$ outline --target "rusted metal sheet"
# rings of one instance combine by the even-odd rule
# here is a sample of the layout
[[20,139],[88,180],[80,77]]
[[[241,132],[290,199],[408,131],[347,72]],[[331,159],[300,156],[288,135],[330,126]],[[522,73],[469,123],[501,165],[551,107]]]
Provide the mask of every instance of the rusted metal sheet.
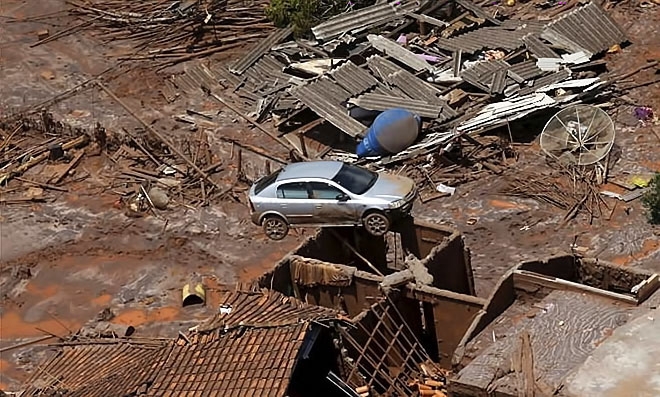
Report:
[[592,2],[585,6],[572,11],[551,22],[542,33],[541,37],[549,41],[554,45],[573,52],[583,51],[594,54],[607,50],[613,45],[626,41],[626,35],[613,19],[596,4]]
[[387,23],[402,16],[407,12],[417,10],[418,6],[417,2],[404,2],[402,6],[397,6],[397,2],[378,4],[336,16],[312,28],[312,32],[317,40],[327,40],[341,35],[347,33],[351,33],[364,30]]
[[559,55],[547,45],[540,40],[536,35],[531,34],[523,38],[523,41],[527,50],[531,52],[536,58],[559,58]]
[[359,67],[352,62],[348,61],[332,71],[330,74],[337,83],[345,89],[352,95],[356,95],[365,92],[378,84],[378,80],[375,78],[364,69]]
[[417,72],[424,70],[432,70],[433,68],[429,63],[412,52],[393,41],[378,35],[369,35],[368,39],[372,46],[408,66]]
[[[336,97],[333,102],[333,92],[322,89],[325,87],[333,89],[343,89],[326,78],[320,78],[317,82],[298,87],[291,90],[291,94],[298,99],[321,117],[325,119],[344,132],[354,137],[364,132],[365,126],[347,114],[347,110],[337,104]],[[318,83],[324,79],[330,83]],[[345,90],[347,98],[351,96]]]
[[246,55],[235,62],[229,69],[229,71],[235,74],[241,75],[275,45],[279,43],[292,33],[294,29],[290,28],[280,29],[275,31],[266,38],[260,41],[256,46],[246,53]]
[[433,118],[437,118],[443,108],[441,104],[434,104],[421,100],[410,99],[377,94],[363,94],[357,98],[349,100],[350,102],[365,109],[372,110],[382,111],[394,108],[399,108],[408,110],[422,117]]

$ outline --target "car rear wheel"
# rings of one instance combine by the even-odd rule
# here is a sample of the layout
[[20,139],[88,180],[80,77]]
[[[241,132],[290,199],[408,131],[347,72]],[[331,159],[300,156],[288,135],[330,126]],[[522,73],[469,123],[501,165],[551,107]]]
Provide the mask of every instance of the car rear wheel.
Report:
[[369,213],[364,217],[363,222],[364,227],[367,232],[375,236],[382,236],[386,234],[389,230],[390,225],[390,221],[388,217],[383,213],[374,211]]
[[270,215],[265,218],[262,225],[264,232],[270,239],[275,240],[282,240],[288,233],[289,227],[285,220],[278,216],[274,215]]

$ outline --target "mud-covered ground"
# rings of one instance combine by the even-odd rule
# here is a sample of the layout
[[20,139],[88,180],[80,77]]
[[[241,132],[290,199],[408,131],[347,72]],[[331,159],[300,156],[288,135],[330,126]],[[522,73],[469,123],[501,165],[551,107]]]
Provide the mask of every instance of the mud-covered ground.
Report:
[[[10,349],[14,345],[50,334],[64,336],[93,321],[105,309],[112,311],[111,322],[136,326],[136,336],[172,336],[213,312],[223,290],[237,281],[247,281],[267,270],[304,237],[305,232],[294,233],[281,242],[266,241],[260,230],[249,222],[249,210],[243,203],[228,201],[193,210],[180,205],[162,213],[163,219],[127,217],[115,204],[119,196],[102,188],[103,182],[112,176],[107,155],[86,156],[78,167],[91,175],[84,181],[75,183],[52,204],[0,205],[0,390],[17,390],[44,353],[45,340],[29,347]],[[657,232],[646,221],[639,200],[618,204],[610,220],[598,219],[590,226],[583,215],[558,229],[565,212],[533,200],[516,199],[496,194],[507,174],[529,169],[540,172],[547,167],[534,137],[541,131],[530,130],[528,134],[531,145],[517,145],[520,160],[500,176],[495,175],[459,187],[453,197],[416,205],[415,216],[435,222],[450,224],[462,231],[471,250],[478,295],[486,297],[503,271],[522,260],[570,250],[572,244],[585,248],[587,254],[628,266],[660,270],[660,244]],[[53,32],[65,28],[71,21],[65,18],[54,21],[58,26],[13,20],[57,11],[63,7],[63,1],[3,0],[0,4],[0,114],[27,109],[73,87],[117,63],[111,56],[128,50],[117,43],[100,45],[89,34],[79,33],[32,48],[39,29],[48,28]],[[277,150],[262,134],[237,121],[235,116],[204,96],[183,96],[169,105],[159,91],[163,77],[148,68],[125,69],[105,84],[158,130],[180,137],[191,132],[171,117],[190,108],[216,113],[212,122],[217,126],[206,130],[217,151],[226,162],[228,184],[232,182],[233,165],[230,148],[215,139],[222,134],[272,151]],[[643,125],[633,118],[631,105],[608,110],[617,124],[616,152],[619,158],[609,173],[614,178],[660,171],[660,141],[650,130],[659,126]],[[611,13],[627,30],[632,43],[617,54],[607,54],[608,70],[625,72],[660,57],[660,8],[642,8],[619,5]],[[139,126],[133,118],[98,90],[88,89],[50,107],[56,117],[74,125],[89,126],[98,120],[111,133]],[[202,276],[207,286],[208,304],[201,308],[181,308],[181,287],[193,277]],[[657,84],[627,92],[627,102],[660,111],[660,88]],[[251,177],[264,172],[264,162],[259,157],[244,152],[245,172]],[[651,80],[654,68],[631,77],[636,83]]]

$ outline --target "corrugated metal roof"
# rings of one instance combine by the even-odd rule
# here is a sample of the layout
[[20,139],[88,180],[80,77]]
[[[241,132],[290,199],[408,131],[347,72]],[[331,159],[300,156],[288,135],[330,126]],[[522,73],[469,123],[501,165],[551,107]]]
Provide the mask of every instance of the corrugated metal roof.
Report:
[[[343,34],[368,29],[388,22],[403,16],[406,12],[418,10],[419,6],[416,2],[392,2],[390,3],[378,4],[360,9],[336,16],[312,28],[312,31],[316,39],[323,40],[329,39]],[[398,7],[398,3],[404,3]]]
[[394,108],[399,108],[408,110],[423,117],[436,119],[442,110],[442,105],[438,104],[433,104],[423,101],[377,94],[367,93],[350,100],[350,102],[365,109],[372,110],[382,111]]
[[53,395],[73,397],[136,395],[140,387],[154,377],[157,365],[166,358],[172,346],[168,343],[142,342],[135,340],[111,340],[113,341],[101,340],[96,343],[74,344],[62,347],[44,363],[38,367],[21,396],[34,396]]
[[424,100],[432,103],[441,104],[446,102],[439,98],[441,94],[440,91],[423,80],[404,70],[400,70],[387,76],[386,76],[391,83],[396,86],[413,99],[420,100]]
[[294,29],[290,28],[279,29],[274,31],[266,38],[260,41],[255,47],[251,49],[241,58],[234,63],[229,69],[230,72],[241,75],[251,66],[264,54],[268,51],[275,45],[279,43],[292,33]]
[[535,80],[532,86],[522,88],[518,93],[521,95],[525,95],[533,93],[537,89],[568,79],[570,76],[570,71],[566,70],[560,70],[560,71],[541,77]]
[[464,8],[471,11],[478,17],[483,18],[497,25],[501,25],[501,21],[498,20],[489,15],[483,8],[469,0],[456,0],[456,4],[457,3]]
[[308,324],[298,324],[284,327],[237,330],[221,335],[214,334],[200,339],[197,343],[176,345],[149,388],[146,395],[151,396],[257,396],[285,397],[298,355],[308,331]]
[[502,93],[506,85],[507,73],[507,69],[503,68],[496,71],[493,75],[489,93]]
[[523,41],[527,50],[531,52],[536,58],[558,58],[559,56],[554,50],[544,43],[535,35],[535,34],[531,34],[523,38]]
[[244,79],[241,90],[260,95],[278,85],[286,84],[290,80],[291,76],[287,75],[282,72],[284,65],[280,62],[270,55],[265,55],[251,67],[245,71],[243,75]]
[[542,33],[541,37],[549,41],[558,47],[574,52],[584,51],[594,54],[607,50],[613,45],[626,41],[625,34],[612,18],[596,4],[592,2],[584,6],[572,11],[551,22]]
[[229,309],[230,313],[219,313],[197,328],[201,333],[213,330],[228,330],[238,327],[277,327],[338,318],[339,312],[334,310],[319,306],[307,304],[295,298],[286,296],[274,290],[267,290],[253,293],[243,292],[234,292],[227,295],[219,307]]
[[495,49],[514,50],[520,47],[524,44],[522,38],[531,33],[538,33],[542,27],[536,24],[526,24],[519,28],[515,29],[509,29],[501,27],[486,27],[457,36],[449,39],[440,37],[434,44],[438,48],[449,51],[454,51],[461,50],[466,53],[473,53],[485,49]]
[[392,85],[388,85],[380,84],[372,90],[371,93],[379,94],[398,97],[409,98],[409,96],[402,91],[398,86]]
[[367,59],[367,66],[372,72],[376,76],[384,80],[390,75],[402,69],[397,65],[390,61],[378,55],[373,55]]
[[446,102],[440,98],[441,92],[430,84],[404,70],[400,70],[388,76],[389,81],[408,96],[415,100],[425,101],[431,104],[442,105],[442,112],[435,118],[441,122],[457,116],[457,112],[448,106]]
[[509,71],[514,73],[518,76],[525,80],[529,80],[539,76],[544,73],[541,69],[537,67],[535,60],[530,60],[522,62],[512,65],[509,69]]
[[418,72],[424,70],[432,70],[433,68],[430,64],[423,59],[412,52],[393,41],[378,35],[368,35],[368,39],[372,46],[378,50],[381,51],[408,66]]
[[[324,91],[322,85],[317,82],[323,79],[323,77],[315,82],[291,89],[291,94],[298,99],[321,117],[325,119],[344,132],[354,137],[362,133],[366,127],[362,124],[348,115],[347,110],[340,106],[338,106],[336,100],[333,104],[331,96],[332,92]],[[337,84],[330,82],[332,86],[340,88]],[[349,93],[346,98],[350,97]]]
[[507,62],[500,60],[492,60],[480,62],[469,68],[462,71],[460,75],[463,80],[481,89],[486,92],[502,93],[505,85],[506,73],[510,66]]
[[359,67],[349,60],[337,68],[330,72],[330,74],[337,83],[345,89],[352,95],[356,95],[365,92],[374,86],[378,85],[378,81],[364,69]]
[[351,93],[327,77],[324,76],[308,84],[307,87],[322,95],[331,103],[336,105],[340,105],[352,96]]
[[191,67],[187,67],[184,73],[175,78],[175,83],[178,88],[190,94],[193,94],[201,92],[201,86],[203,85],[208,88],[212,88],[218,83],[219,77],[214,72],[210,70],[202,64],[195,64]]

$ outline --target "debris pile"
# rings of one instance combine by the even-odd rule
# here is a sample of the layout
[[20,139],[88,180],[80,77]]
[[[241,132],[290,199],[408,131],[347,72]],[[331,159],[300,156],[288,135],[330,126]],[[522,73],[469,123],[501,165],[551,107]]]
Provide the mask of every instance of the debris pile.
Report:
[[[76,173],[76,169],[85,153],[84,147],[88,145],[92,133],[55,121],[50,113],[42,112],[38,119],[23,119],[16,122],[3,122],[0,126],[0,134],[2,141],[0,148],[0,184],[3,195],[0,204],[12,204],[30,202],[44,202],[55,198],[48,193],[56,194],[69,191],[64,185],[70,182],[83,180],[89,177],[89,173]],[[98,135],[103,134],[99,125],[94,133]]]
[[136,53],[120,58],[128,60],[155,60],[165,64],[171,64],[231,49],[265,36],[273,27],[266,17],[263,11],[268,1],[252,1],[247,7],[245,2],[236,0],[226,1],[193,1],[165,2],[154,0],[131,2],[120,0],[104,0],[92,3],[73,1],[69,2],[73,7],[71,12],[83,21],[77,25],[79,29],[91,29],[100,39],[108,41],[127,40],[136,45]]
[[[602,100],[613,92],[613,84],[602,75],[604,62],[598,55],[626,41],[625,34],[599,5],[590,3],[548,20],[497,19],[490,11],[467,0],[447,2],[383,2],[336,16],[312,28],[313,40],[291,39],[291,29],[277,30],[234,63],[188,70],[187,74],[204,75],[231,92],[236,105],[257,122],[272,120],[281,136],[304,140],[305,133],[324,123],[332,125],[345,136],[339,138],[328,135],[324,140],[345,143],[332,145],[312,158],[326,158],[366,164],[371,167],[405,172],[427,187],[423,193],[429,198],[437,194],[437,183],[457,184],[470,180],[484,170],[498,174],[516,156],[509,141],[483,136],[487,133],[511,138],[511,122],[543,109],[561,109],[571,105]],[[389,156],[359,158],[346,146],[347,138],[356,145],[379,113],[392,108],[402,108],[422,117],[423,125],[418,140],[406,149]],[[430,165],[441,170],[428,171]]]
[[563,167],[559,164],[555,164],[557,171],[547,174],[528,172],[518,172],[514,175],[505,177],[509,180],[507,186],[500,190],[500,193],[511,196],[528,198],[547,203],[565,211],[564,222],[574,218],[582,209],[588,213],[590,225],[595,218],[604,218],[612,209],[604,199],[597,184],[596,168],[586,169],[578,167]]
[[[3,143],[0,149],[1,163],[0,181],[3,195],[0,203],[11,204],[54,201],[63,194],[79,188],[75,183],[86,181],[91,184],[86,188],[91,192],[110,192],[120,196],[114,206],[125,208],[129,216],[141,216],[148,212],[160,217],[159,211],[178,206],[193,208],[208,205],[224,198],[240,202],[242,196],[234,193],[246,188],[242,182],[251,182],[241,175],[241,148],[232,146],[229,161],[220,159],[216,150],[212,150],[207,134],[202,130],[184,137],[175,143],[147,125],[142,128],[108,132],[99,124],[90,132],[53,119],[53,114],[44,111],[36,118],[23,117],[15,121],[4,121],[0,126],[0,133]],[[108,165],[100,169],[86,167],[83,160],[103,153],[110,161]],[[230,164],[235,159],[238,165]]]

